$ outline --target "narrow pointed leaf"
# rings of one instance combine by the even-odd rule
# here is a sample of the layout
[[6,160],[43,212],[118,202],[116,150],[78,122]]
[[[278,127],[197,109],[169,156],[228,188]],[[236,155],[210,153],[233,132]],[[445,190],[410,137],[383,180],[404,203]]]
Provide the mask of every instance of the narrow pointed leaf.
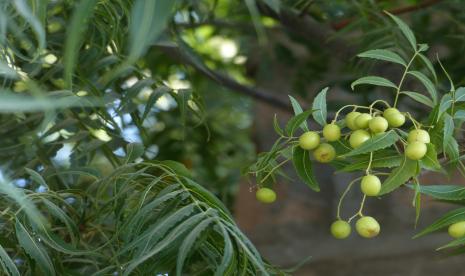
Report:
[[317,123],[321,125],[322,126],[326,126],[327,112],[326,95],[329,88],[325,87],[326,88],[322,89],[314,99],[312,107],[315,112],[313,113],[313,117]]
[[438,95],[435,87],[431,80],[422,73],[418,71],[410,71],[407,73],[417,78],[425,87],[427,91],[430,95],[431,99],[432,99],[434,104],[436,104],[438,100]]
[[369,58],[391,62],[399,64],[406,66],[406,62],[396,53],[390,50],[384,49],[374,49],[376,50],[371,50],[361,53],[356,56],[364,58]]
[[312,189],[316,191],[320,190],[319,186],[314,176],[312,165],[310,159],[310,152],[306,150],[301,149],[300,147],[296,146],[293,151],[293,164],[296,171],[301,180],[306,184]]
[[405,22],[404,22],[398,17],[386,11],[384,12],[389,15],[395,22],[409,43],[416,52],[417,46],[417,44],[416,39],[412,31]]
[[348,157],[362,154],[372,152],[389,147],[390,146],[397,142],[400,138],[395,131],[391,130],[390,131],[380,134],[377,135],[366,141],[361,145],[357,148],[344,155],[346,157]]
[[434,104],[432,100],[426,96],[416,92],[406,91],[402,91],[401,93],[408,96],[414,100],[425,105],[430,107],[433,108],[435,104]]
[[307,118],[312,114],[313,110],[308,110],[295,116],[290,119],[286,125],[285,130],[285,131],[288,136],[292,136],[299,126],[303,124],[302,123],[306,122]]
[[432,224],[427,227],[419,233],[413,237],[417,238],[444,228],[454,223],[465,220],[465,208],[460,208],[455,210],[454,210],[447,213],[439,219],[437,220]]
[[393,88],[397,88],[397,87],[394,83],[387,79],[382,77],[376,76],[367,76],[358,79],[351,84],[352,91],[353,89],[354,91],[354,87],[358,85],[365,84],[369,84],[377,86],[381,86]]
[[380,195],[386,194],[394,190],[400,186],[406,183],[409,179],[417,174],[418,162],[404,157],[403,161],[401,162],[400,166],[393,170],[383,184],[381,190],[379,194]]

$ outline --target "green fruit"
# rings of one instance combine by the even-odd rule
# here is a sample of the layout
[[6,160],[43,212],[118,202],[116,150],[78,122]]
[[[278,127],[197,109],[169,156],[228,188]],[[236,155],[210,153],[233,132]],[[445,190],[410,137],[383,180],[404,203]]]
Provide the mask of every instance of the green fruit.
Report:
[[371,114],[363,113],[361,114],[355,118],[355,126],[359,129],[363,129],[368,128],[369,122],[372,118]]
[[341,130],[339,126],[335,124],[327,124],[323,129],[323,136],[326,140],[331,142],[339,140],[341,136]]
[[261,189],[257,190],[256,195],[257,200],[263,203],[273,203],[276,199],[277,198],[276,194],[272,189],[266,188],[259,188]]
[[348,128],[352,130],[357,130],[358,128],[355,124],[355,120],[361,113],[354,111],[349,113],[348,113],[345,118],[345,121]]
[[402,126],[405,122],[405,116],[399,112],[400,111],[395,108],[387,108],[383,113],[383,117],[387,120],[390,127],[398,127]]
[[365,216],[357,220],[356,225],[356,230],[360,236],[367,238],[372,238],[378,235],[380,231],[380,226],[378,222],[372,217],[368,216]]
[[349,223],[345,221],[341,220],[337,220],[331,224],[331,226],[330,230],[332,235],[337,239],[344,239],[348,237],[350,235],[351,231],[351,227]]
[[313,155],[316,160],[322,163],[326,163],[330,162],[335,158],[336,154],[336,152],[333,146],[329,144],[325,143],[322,143],[314,150]]
[[420,129],[416,129],[409,132],[407,140],[409,143],[414,142],[429,143],[430,143],[430,137],[428,132],[424,130]]
[[453,224],[449,226],[448,231],[449,235],[454,238],[460,238],[465,237],[465,221],[461,221]]
[[307,132],[306,132],[299,137],[299,145],[302,149],[309,150],[315,149],[320,143],[320,137],[318,133],[313,131],[309,131]]
[[369,121],[369,128],[372,133],[381,133],[385,132],[388,128],[388,122],[385,118],[381,117],[375,117]]
[[356,130],[350,135],[349,142],[352,148],[357,148],[366,141],[370,139],[370,134],[365,130]]
[[413,143],[408,143],[407,147],[405,149],[405,153],[408,158],[412,160],[418,160],[422,159],[425,155],[427,151],[427,147],[424,143],[418,142],[411,142]]
[[361,189],[364,194],[368,196],[377,196],[379,193],[381,189],[381,182],[379,178],[377,176],[373,175],[367,175],[362,178],[361,183]]

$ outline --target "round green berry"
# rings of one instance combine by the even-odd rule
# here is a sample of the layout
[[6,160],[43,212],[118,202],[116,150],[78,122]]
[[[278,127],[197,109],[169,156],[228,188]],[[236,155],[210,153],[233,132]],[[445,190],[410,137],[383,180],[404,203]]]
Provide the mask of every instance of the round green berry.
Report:
[[357,148],[361,145],[366,141],[370,139],[371,136],[370,135],[366,130],[360,130],[360,129],[355,131],[350,135],[349,142],[350,146],[353,148]]
[[460,221],[449,226],[448,231],[449,235],[454,238],[460,238],[465,237],[465,221]]
[[320,137],[318,133],[314,131],[309,131],[307,132],[306,132],[299,137],[299,145],[302,149],[309,150],[315,149],[320,143]]
[[356,223],[356,230],[360,236],[361,236],[365,238],[372,238],[378,235],[380,231],[380,226],[378,222],[372,217],[368,216],[364,216],[364,217],[359,218]]
[[345,221],[341,220],[337,220],[332,223],[330,229],[332,236],[336,238],[337,239],[344,239],[348,237],[350,235],[351,231],[351,227],[349,223]]
[[415,129],[411,131],[410,131],[408,135],[407,140],[409,143],[413,142],[430,143],[430,136],[428,132],[422,129]]
[[339,126],[335,124],[331,123],[333,124],[327,124],[323,129],[323,136],[326,140],[331,142],[339,140],[341,136],[341,130]]
[[379,178],[377,176],[373,175],[367,175],[362,178],[361,183],[361,189],[364,194],[368,196],[377,196],[379,193],[381,189],[381,182]]
[[361,114],[355,118],[355,124],[358,129],[363,129],[368,128],[369,122],[372,118],[371,114],[363,113]]
[[256,195],[257,200],[263,203],[268,203],[266,204],[273,203],[276,199],[277,197],[275,192],[272,189],[268,188],[261,188],[257,190]]
[[371,132],[376,134],[385,132],[388,128],[388,122],[385,118],[381,117],[377,116],[379,117],[375,117],[369,121],[369,128]]
[[345,122],[348,128],[352,130],[357,130],[358,128],[355,124],[355,120],[361,113],[354,111],[349,113],[348,113],[345,118]]
[[336,152],[333,146],[329,144],[325,143],[322,143],[314,150],[313,155],[315,159],[319,162],[324,163],[328,163],[332,161],[335,157],[336,156]]
[[405,149],[405,153],[408,158],[412,160],[419,160],[423,158],[427,152],[427,147],[424,143],[418,142],[411,142],[413,143],[408,143]]
[[405,122],[405,117],[400,111],[395,108],[387,108],[383,113],[383,117],[387,120],[390,127],[398,127],[402,126]]

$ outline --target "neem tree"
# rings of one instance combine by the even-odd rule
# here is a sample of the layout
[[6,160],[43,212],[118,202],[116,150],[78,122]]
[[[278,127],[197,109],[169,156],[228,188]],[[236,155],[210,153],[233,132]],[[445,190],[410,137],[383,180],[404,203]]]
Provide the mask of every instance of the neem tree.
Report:
[[[342,172],[360,172],[364,174],[350,182],[340,198],[335,220],[330,229],[333,236],[339,239],[347,238],[351,232],[351,222],[356,219],[355,228],[360,236],[371,239],[379,234],[380,226],[375,218],[364,215],[364,205],[367,198],[385,195],[404,185],[409,187],[415,191],[412,203],[416,210],[416,222],[420,214],[420,197],[422,193],[443,201],[454,203],[461,202],[465,199],[465,190],[464,186],[443,185],[421,186],[418,177],[426,170],[437,172],[459,171],[465,176],[465,169],[457,140],[461,135],[458,131],[465,120],[465,88],[461,87],[456,89],[445,68],[441,66],[450,83],[450,90],[439,94],[431,78],[436,80],[437,76],[430,61],[424,54],[429,48],[427,44],[419,44],[410,28],[396,16],[387,13],[397,25],[404,38],[411,47],[408,51],[410,56],[404,56],[393,49],[376,49],[357,54],[361,58],[374,59],[397,64],[402,68],[402,76],[397,84],[381,76],[366,76],[358,79],[351,84],[352,89],[359,85],[374,85],[384,87],[394,92],[393,102],[377,99],[367,106],[352,104],[341,107],[332,118],[328,118],[326,103],[326,95],[329,89],[325,88],[315,97],[311,109],[304,111],[296,99],[290,97],[295,114],[282,129],[275,119],[274,125],[276,133],[280,136],[269,152],[262,153],[257,161],[250,169],[250,173],[256,176],[259,187],[256,194],[258,200],[265,203],[272,203],[277,196],[267,183],[280,173],[280,167],[291,160],[299,178],[315,191],[320,191],[312,170],[312,157],[316,162],[327,163]],[[437,221],[419,233],[417,237],[448,227],[449,235],[456,239],[443,247],[455,247],[465,244],[465,208],[460,208],[446,214]],[[360,206],[353,216],[346,218],[340,217],[344,198],[355,184],[359,185],[363,195]],[[403,96],[407,96],[432,110],[426,117],[415,117],[407,110],[397,110],[398,99]],[[426,88],[427,95],[405,90],[404,83],[408,77],[418,80]],[[311,115],[323,130],[310,130],[306,122]],[[430,77],[419,70],[426,69]],[[296,136],[299,129],[304,132],[300,136]]]

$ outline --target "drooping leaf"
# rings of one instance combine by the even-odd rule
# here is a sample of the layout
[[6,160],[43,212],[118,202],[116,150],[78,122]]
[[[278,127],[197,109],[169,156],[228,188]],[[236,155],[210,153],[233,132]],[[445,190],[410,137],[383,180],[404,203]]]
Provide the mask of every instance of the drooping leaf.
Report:
[[301,148],[297,146],[293,148],[293,164],[296,171],[301,180],[306,184],[312,189],[316,191],[320,190],[319,186],[314,176],[312,166],[310,159],[310,152]]
[[8,254],[0,244],[0,266],[7,275],[16,276],[20,276],[20,274],[18,270],[13,261]]
[[141,157],[144,153],[145,149],[143,145],[139,143],[129,143],[126,147],[126,153],[125,164],[130,163],[134,161],[138,158]]
[[358,57],[375,59],[382,60],[399,64],[405,66],[407,65],[405,61],[396,53],[390,50],[384,49],[376,49],[374,50],[369,50],[365,52],[361,53],[357,55]]
[[435,87],[431,80],[422,73],[418,71],[410,71],[407,73],[415,77],[423,84],[430,95],[431,98],[434,104],[436,104],[438,100],[438,95]]
[[451,107],[453,100],[450,94],[445,94],[441,99],[438,112],[440,113],[438,115],[440,116],[447,110]]
[[42,271],[46,275],[56,275],[53,263],[44,247],[40,244],[38,240],[29,233],[27,229],[20,223],[17,218],[16,223],[15,231],[16,229],[16,235],[19,243],[26,253],[34,260],[36,264]]
[[416,39],[412,31],[405,22],[404,22],[398,17],[386,11],[384,12],[389,15],[395,22],[405,37],[408,41],[414,51],[418,50],[417,49],[417,44]]
[[[397,152],[395,154],[391,155],[387,155],[379,154],[375,153],[372,161],[371,166],[373,168],[391,168],[396,167],[400,165],[403,159],[402,155],[401,157]],[[363,170],[367,168],[369,163],[369,157],[367,157],[362,161],[354,161],[352,162],[348,165],[341,169],[341,171],[348,172],[359,170]]]
[[432,100],[427,97],[426,96],[416,92],[406,91],[402,91],[401,93],[408,96],[414,100],[416,101],[432,108],[435,104],[432,101]]
[[453,136],[454,126],[454,122],[452,117],[447,113],[446,113],[443,115],[444,119],[443,138],[443,149],[448,153],[446,149],[447,149],[448,145],[451,141],[453,139],[452,134]]
[[364,142],[364,143],[357,148],[344,155],[346,157],[348,157],[376,151],[382,149],[386,148],[392,145],[397,142],[400,138],[395,131],[391,130],[390,131],[380,134],[377,135]]
[[314,99],[312,106],[312,107],[315,112],[313,113],[313,117],[317,123],[321,125],[322,126],[326,125],[327,113],[326,95],[329,88],[325,87],[326,88],[322,89]]
[[273,126],[276,133],[281,136],[284,136],[284,132],[280,126],[277,118],[277,116],[275,113],[273,120]]
[[437,152],[435,147],[434,144],[430,143],[427,143],[427,152],[425,156],[421,159],[421,163],[423,167],[424,167],[431,170],[440,170],[441,168],[441,166],[437,158]]
[[387,79],[382,77],[376,76],[368,76],[357,79],[356,81],[352,82],[351,87],[353,91],[356,85],[367,84],[369,84],[379,86],[381,86],[393,88],[397,88],[397,87],[394,83]]
[[421,193],[432,197],[439,200],[454,201],[464,200],[465,198],[465,186],[461,185],[422,185],[420,189]]
[[454,101],[457,102],[464,102],[465,100],[465,87],[459,87],[454,93]]
[[430,60],[424,55],[422,53],[418,53],[418,55],[425,65],[430,73],[431,73],[434,79],[435,83],[437,83],[437,75],[435,71],[434,67]]
[[407,158],[404,155],[404,158],[400,165],[389,174],[388,178],[384,181],[379,194],[380,195],[386,194],[394,190],[403,184],[405,184],[409,179],[417,174],[418,166],[418,162]]

